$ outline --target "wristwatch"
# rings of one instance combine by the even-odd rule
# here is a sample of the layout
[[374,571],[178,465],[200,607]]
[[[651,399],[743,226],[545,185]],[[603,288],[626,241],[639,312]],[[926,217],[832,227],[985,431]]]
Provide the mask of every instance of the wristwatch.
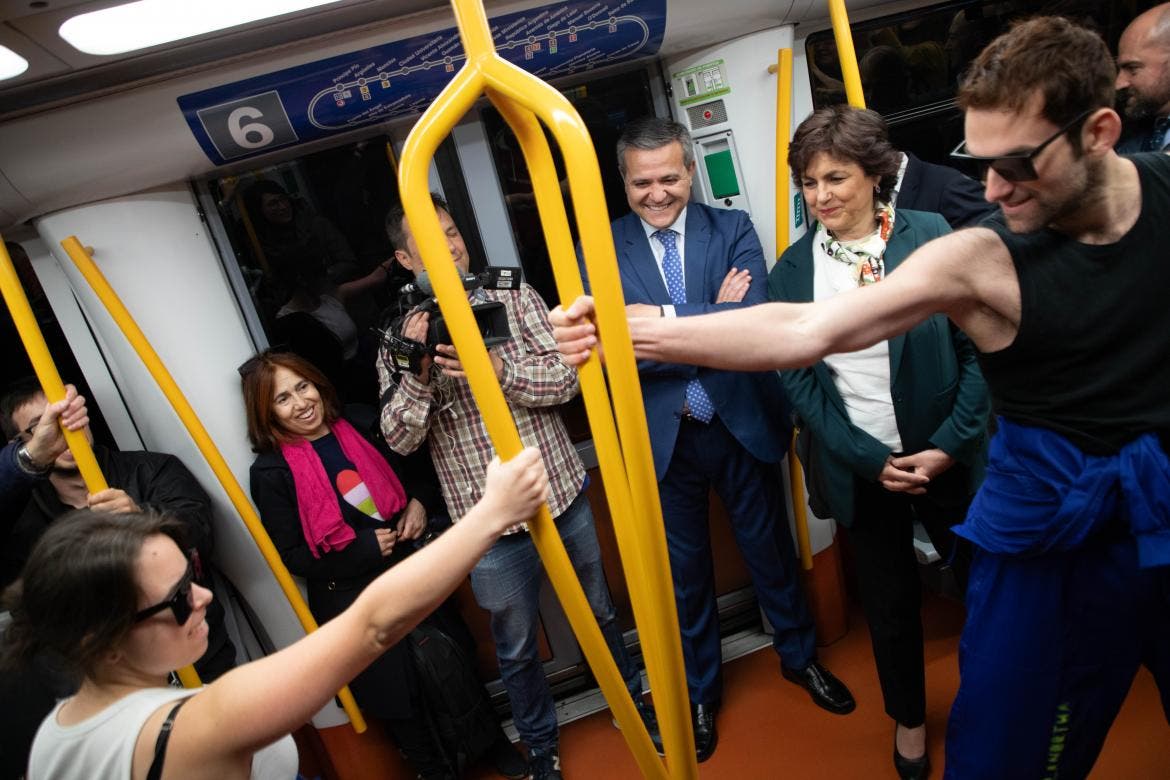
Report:
[[17,449],[15,455],[16,463],[21,470],[30,475],[41,476],[49,472],[53,466],[52,462],[44,466],[38,466],[34,461],[28,449],[27,443],[22,443]]

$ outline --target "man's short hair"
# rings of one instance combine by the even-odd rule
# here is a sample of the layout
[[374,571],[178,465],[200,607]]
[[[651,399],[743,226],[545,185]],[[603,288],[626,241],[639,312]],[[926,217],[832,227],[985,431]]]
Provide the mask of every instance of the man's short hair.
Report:
[[[385,221],[385,230],[394,250],[406,251],[406,232],[403,227],[403,223],[405,216],[405,210],[400,201],[392,207],[387,214]],[[440,209],[450,214],[450,209],[446,201],[437,193],[431,191],[430,195],[432,202],[436,209]]]
[[[992,41],[973,62],[961,80],[957,100],[962,109],[997,109],[1020,111],[1037,91],[1043,96],[1042,115],[1056,126],[1064,126],[1086,111],[1114,105],[1117,68],[1109,49],[1098,34],[1063,17],[1047,16],[1022,21]],[[1069,135],[1079,152],[1079,135]]]
[[903,154],[889,142],[886,122],[876,111],[843,105],[837,105],[817,110],[803,121],[796,130],[789,149],[788,160],[794,182],[799,188],[812,159],[820,152],[838,160],[856,163],[867,176],[879,177],[878,197],[888,203],[896,183]]
[[694,161],[693,141],[690,133],[684,125],[669,119],[654,117],[644,117],[628,123],[624,128],[616,144],[617,161],[620,172],[624,179],[626,174],[625,153],[630,148],[647,151],[659,149],[673,142],[678,142],[682,147],[684,165],[689,169]]
[[16,427],[12,420],[12,416],[15,411],[39,395],[44,395],[41,384],[35,376],[28,375],[11,382],[0,396],[0,426],[6,439],[10,439],[21,433]]

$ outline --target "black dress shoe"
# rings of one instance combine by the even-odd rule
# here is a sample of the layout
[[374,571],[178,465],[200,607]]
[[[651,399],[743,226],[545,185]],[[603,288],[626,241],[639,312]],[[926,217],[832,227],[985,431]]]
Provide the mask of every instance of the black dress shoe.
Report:
[[899,777],[903,780],[925,780],[929,775],[931,767],[928,752],[924,752],[923,756],[916,759],[907,759],[900,754],[895,746],[893,751],[894,765]]
[[692,714],[693,726],[696,748],[696,758],[699,763],[706,761],[714,752],[717,742],[717,734],[715,722],[716,706],[709,704],[694,705]]
[[[644,725],[659,756],[665,755],[661,734],[655,710],[652,705],[645,701],[640,694],[634,697],[634,703]],[[621,727],[617,719],[613,717],[611,721],[614,727],[620,731]]]
[[835,714],[847,714],[855,709],[855,700],[846,686],[818,662],[813,662],[801,670],[791,670],[781,665],[782,677],[804,688],[809,694],[815,704]]

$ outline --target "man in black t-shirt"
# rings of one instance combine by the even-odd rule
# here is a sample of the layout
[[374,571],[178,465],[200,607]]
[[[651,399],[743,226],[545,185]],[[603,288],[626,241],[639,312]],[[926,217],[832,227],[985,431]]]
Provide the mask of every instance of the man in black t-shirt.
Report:
[[[1058,16],[1024,21],[991,43],[971,66],[959,90],[967,137],[954,154],[988,167],[984,197],[1001,206],[1001,221],[951,234],[924,245],[884,281],[811,304],[772,304],[701,317],[629,320],[637,358],[751,371],[810,365],[829,353],[854,351],[904,332],[933,313],[944,312],[972,338],[1001,419],[984,484],[958,533],[975,544],[960,658],[961,684],[947,733],[947,778],[1083,777],[1089,772],[1140,663],[1149,666],[1170,709],[1170,463],[1165,450],[1170,432],[1170,310],[1156,281],[1165,276],[1164,223],[1170,211],[1170,158],[1158,153],[1121,158],[1113,150],[1122,126],[1113,106],[1115,66],[1102,39]],[[591,298],[551,314],[558,346],[568,363],[581,364],[597,344]],[[908,474],[923,486],[927,475]]]

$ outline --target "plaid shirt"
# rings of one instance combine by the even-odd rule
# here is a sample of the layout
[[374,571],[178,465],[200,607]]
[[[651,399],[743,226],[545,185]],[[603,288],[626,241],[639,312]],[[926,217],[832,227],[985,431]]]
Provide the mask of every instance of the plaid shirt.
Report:
[[[546,305],[533,288],[524,283],[519,290],[479,290],[475,294],[483,299],[501,301],[505,306],[512,338],[494,350],[504,362],[500,384],[523,443],[540,449],[550,481],[549,508],[554,518],[563,513],[583,488],[585,471],[566,430],[557,407],[575,396],[579,390],[577,372],[559,359]],[[466,379],[433,380],[425,384],[408,371],[401,374],[396,385],[384,351],[377,364],[382,399],[381,428],[389,447],[403,455],[415,451],[428,436],[431,453],[445,499],[454,521],[465,515],[482,496],[487,466],[495,453]],[[508,534],[526,529],[524,524],[508,530]]]

